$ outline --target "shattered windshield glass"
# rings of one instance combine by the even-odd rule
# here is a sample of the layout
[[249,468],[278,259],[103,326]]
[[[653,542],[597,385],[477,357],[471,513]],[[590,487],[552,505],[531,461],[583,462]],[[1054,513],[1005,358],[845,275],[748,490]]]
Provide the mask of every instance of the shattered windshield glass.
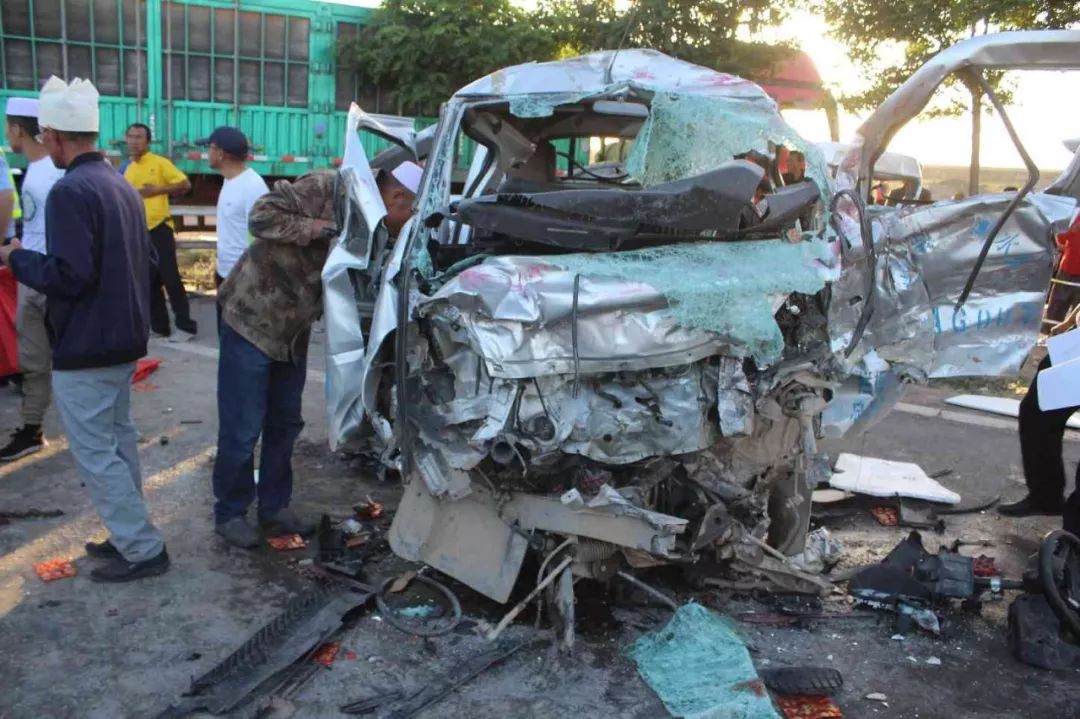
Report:
[[780,146],[805,153],[808,177],[816,183],[824,195],[827,191],[827,166],[818,148],[801,137],[783,120],[770,99],[749,99],[667,93],[656,93],[650,108],[650,115],[627,162],[628,170],[646,186],[697,175],[752,150],[770,158]]

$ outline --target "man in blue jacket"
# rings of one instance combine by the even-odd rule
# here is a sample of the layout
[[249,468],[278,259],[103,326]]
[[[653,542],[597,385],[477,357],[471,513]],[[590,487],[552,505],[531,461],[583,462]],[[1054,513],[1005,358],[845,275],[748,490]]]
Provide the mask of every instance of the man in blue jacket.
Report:
[[47,327],[52,352],[54,397],[73,456],[85,475],[89,495],[111,536],[103,542],[86,544],[89,556],[109,561],[91,571],[92,581],[124,582],[165,573],[170,563],[161,534],[151,521],[142,494],[136,432],[130,417],[130,390],[136,360],[146,354],[149,331],[150,244],[141,197],[96,151],[99,124],[97,91],[91,83],[76,79],[69,85],[53,76],[42,89],[39,106],[40,137],[57,168],[66,168],[67,174],[53,186],[46,203],[46,255],[23,249],[17,240],[0,249],[0,260],[11,267],[18,281],[46,295]]

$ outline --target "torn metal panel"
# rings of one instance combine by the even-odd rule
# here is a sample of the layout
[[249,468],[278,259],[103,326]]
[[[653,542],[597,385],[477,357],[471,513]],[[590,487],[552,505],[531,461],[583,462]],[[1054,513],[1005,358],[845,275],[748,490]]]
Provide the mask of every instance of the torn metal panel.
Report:
[[458,500],[470,494],[472,490],[470,478],[466,472],[448,465],[445,459],[439,453],[426,449],[418,448],[415,453],[415,458],[417,470],[429,491],[435,497],[441,497],[445,496],[451,500]]
[[532,111],[531,117],[542,117],[544,112],[566,102],[598,93],[609,93],[620,87],[645,87],[657,91],[703,94],[753,100],[776,105],[758,85],[742,78],[681,61],[653,50],[628,48],[617,51],[602,51],[564,60],[541,63],[528,63],[501,69],[462,88],[454,96],[460,98],[481,98],[492,97],[521,98],[521,112]]
[[[490,377],[518,379],[575,372],[572,321],[574,276],[539,258],[501,257],[490,259],[459,274],[422,305],[422,310],[445,335],[456,330],[474,355],[482,359]],[[584,374],[638,370],[685,364],[716,354],[724,345],[718,337],[679,325],[669,314],[663,297],[650,287],[613,278],[583,276],[579,283],[577,327],[577,368]]]
[[[955,304],[994,218],[1003,212],[1010,199],[1007,195],[992,195],[883,213],[876,219],[879,259],[874,281],[874,310],[860,343],[863,352],[872,347],[884,361],[912,366],[932,377],[972,375],[989,376],[1016,373],[1041,330],[1042,307],[1052,268],[1052,230],[1075,213],[1074,202],[1023,201],[1007,220],[985,261],[976,289],[966,306],[956,311]],[[851,299],[834,302],[830,308],[829,327],[835,351],[847,345],[867,299],[860,296],[868,268],[851,258],[852,266],[834,286],[834,294]],[[851,249],[853,259],[862,256],[859,250]]]
[[349,111],[351,117],[356,117],[356,126],[377,135],[409,152],[413,161],[417,160],[417,134],[415,130],[415,123],[412,118],[363,112],[356,103],[351,103]]
[[665,557],[673,557],[677,539],[686,529],[688,520],[641,509],[620,501],[594,507],[575,507],[549,497],[516,492],[501,508],[501,515],[505,520],[526,531],[536,530],[591,538]]
[[445,303],[457,307],[476,351],[484,358],[493,377],[572,372],[573,342],[574,288],[577,275],[578,355],[582,371],[593,372],[684,364],[726,346],[726,355],[754,356],[764,363],[776,360],[784,343],[773,315],[772,296],[794,292],[815,293],[834,275],[832,249],[824,243],[804,242],[796,244],[762,241],[733,243],[698,243],[602,255],[565,255],[550,257],[493,256],[455,276],[423,304],[426,313]]
[[754,414],[753,398],[748,381],[742,367],[742,363],[739,359],[731,357],[721,357],[717,369],[717,403],[720,429],[723,436],[728,437],[746,436],[752,433]]
[[368,117],[353,103],[347,122],[347,132],[339,185],[344,189],[344,196],[339,199],[339,214],[342,233],[332,246],[322,272],[324,315],[326,319],[326,393],[330,443],[334,449],[359,427],[365,415],[360,402],[363,363],[366,347],[361,329],[362,303],[365,298],[358,296],[357,280],[366,289],[371,285],[363,279],[371,264],[372,244],[377,231],[386,232],[381,223],[386,211],[358,135],[358,129]]
[[875,351],[870,351],[852,368],[851,375],[835,390],[821,417],[821,435],[826,438],[838,438],[846,435],[863,433],[872,427],[889,412],[902,397],[912,383],[925,380],[925,375],[912,367],[899,364],[894,367],[880,358]]
[[389,534],[390,546],[397,555],[409,560],[423,562],[449,575],[498,602],[507,602],[521,567],[528,541],[523,533],[514,530],[499,514],[495,498],[484,488],[478,485],[468,496],[456,501],[441,501],[434,498],[420,478],[413,476],[406,485]]

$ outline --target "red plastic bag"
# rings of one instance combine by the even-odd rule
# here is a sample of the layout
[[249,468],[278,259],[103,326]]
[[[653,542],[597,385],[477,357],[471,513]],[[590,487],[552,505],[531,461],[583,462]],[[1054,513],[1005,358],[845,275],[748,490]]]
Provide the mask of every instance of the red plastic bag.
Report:
[[145,358],[137,360],[135,372],[132,379],[132,383],[135,384],[144,380],[161,366],[161,360],[154,358]]
[[0,377],[16,374],[19,370],[18,363],[17,338],[15,325],[17,301],[17,282],[9,267],[0,267]]

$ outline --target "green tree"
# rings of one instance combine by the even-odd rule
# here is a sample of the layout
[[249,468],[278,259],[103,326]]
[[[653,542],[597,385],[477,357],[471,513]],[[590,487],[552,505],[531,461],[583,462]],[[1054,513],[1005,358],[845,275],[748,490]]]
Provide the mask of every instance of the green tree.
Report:
[[619,47],[646,47],[691,62],[722,71],[751,77],[792,50],[785,45],[768,45],[741,39],[743,28],[752,34],[762,27],[780,24],[795,0],[637,0],[632,3],[617,3],[613,0],[547,0],[539,4],[538,13],[541,24],[547,28],[557,43],[563,56]]
[[338,44],[339,63],[357,72],[362,83],[395,90],[400,114],[434,114],[441,102],[465,84],[502,67],[532,60],[545,61],[596,50],[624,47],[650,47],[685,60],[727,72],[750,76],[788,54],[790,48],[740,40],[740,29],[754,30],[781,22],[787,9],[800,0],[639,0],[628,4],[607,0],[542,0],[532,12],[505,0],[386,0],[373,14],[371,20],[356,38]]
[[[1080,0],[905,0],[901,2],[884,2],[880,0],[820,0],[819,5],[836,38],[844,43],[849,57],[874,81],[863,91],[846,95],[841,99],[844,105],[852,110],[877,107],[895,88],[938,52],[975,35],[1006,30],[1065,28],[1080,20]],[[897,65],[884,65],[881,58],[891,56],[896,47],[902,48],[903,60]],[[951,111],[957,108],[938,106],[938,111]],[[988,78],[996,83],[1000,78]]]
[[462,86],[499,68],[535,59],[550,59],[557,49],[549,32],[537,27],[531,14],[507,0],[386,0],[373,14],[371,20],[355,39],[340,43],[338,49],[339,63],[357,72],[362,82],[396,90],[398,100],[398,113],[435,114],[440,103]]
[[[844,95],[840,101],[851,110],[875,108],[901,83],[937,53],[960,41],[977,35],[1006,30],[1065,28],[1080,21],[1080,0],[904,0],[898,3],[879,0],[817,0],[813,3],[823,12],[834,36],[845,44],[849,58],[873,80],[865,90]],[[973,127],[970,192],[977,192],[979,164],[979,139],[982,111],[982,90],[975,84],[961,80],[968,90]],[[930,108],[933,113],[955,113],[965,106],[955,102],[939,103]],[[894,55],[897,48],[903,53],[902,61],[888,66],[881,58]],[[996,89],[1001,85],[1001,73],[986,73],[987,82]]]

